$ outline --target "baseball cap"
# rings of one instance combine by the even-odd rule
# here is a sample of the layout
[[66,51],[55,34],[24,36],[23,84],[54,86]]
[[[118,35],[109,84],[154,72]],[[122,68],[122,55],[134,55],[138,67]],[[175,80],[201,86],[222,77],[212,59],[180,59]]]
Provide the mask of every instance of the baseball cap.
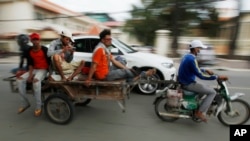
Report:
[[40,35],[37,33],[33,33],[29,36],[31,40],[37,39],[40,40]]
[[206,46],[199,40],[194,40],[190,43],[190,47],[189,45],[190,49],[193,48],[201,47],[202,48],[207,48],[207,46]]
[[72,33],[70,31],[66,30],[62,30],[60,34],[60,35],[70,38],[71,41],[74,42],[74,40],[72,36]]

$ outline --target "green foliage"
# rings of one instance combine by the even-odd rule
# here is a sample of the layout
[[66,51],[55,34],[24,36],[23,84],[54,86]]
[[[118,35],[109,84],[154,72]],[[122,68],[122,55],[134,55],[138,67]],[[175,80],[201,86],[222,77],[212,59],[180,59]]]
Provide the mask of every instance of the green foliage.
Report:
[[206,0],[142,0],[144,7],[138,7],[134,6],[131,14],[133,19],[128,20],[125,26],[125,31],[127,31],[134,35],[138,40],[142,42],[146,45],[153,45],[155,37],[155,31],[161,29],[166,29],[171,31],[170,35],[174,36],[178,36],[183,35],[190,33],[190,29],[199,28],[205,36],[213,37],[217,35],[218,28],[220,24],[219,25],[218,19],[218,15],[215,10],[211,7],[211,3]]

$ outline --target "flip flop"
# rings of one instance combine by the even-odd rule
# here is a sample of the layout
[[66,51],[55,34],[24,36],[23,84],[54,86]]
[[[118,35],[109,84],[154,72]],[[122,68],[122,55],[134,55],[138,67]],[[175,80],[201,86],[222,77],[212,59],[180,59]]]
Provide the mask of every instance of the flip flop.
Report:
[[28,105],[24,107],[20,107],[18,110],[18,114],[21,114],[22,113],[30,107],[30,105]]

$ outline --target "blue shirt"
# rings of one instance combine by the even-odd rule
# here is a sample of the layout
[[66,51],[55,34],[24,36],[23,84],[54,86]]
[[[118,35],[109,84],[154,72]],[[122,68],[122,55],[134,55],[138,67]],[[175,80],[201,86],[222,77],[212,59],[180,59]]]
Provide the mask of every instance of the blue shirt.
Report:
[[213,80],[217,79],[217,76],[215,75],[208,75],[204,73],[206,71],[204,70],[199,68],[198,65],[196,58],[193,54],[189,53],[190,54],[186,54],[182,59],[180,63],[178,74],[178,80],[180,83],[184,85],[188,85],[197,81],[195,81],[196,76],[200,78],[200,79],[207,80]]

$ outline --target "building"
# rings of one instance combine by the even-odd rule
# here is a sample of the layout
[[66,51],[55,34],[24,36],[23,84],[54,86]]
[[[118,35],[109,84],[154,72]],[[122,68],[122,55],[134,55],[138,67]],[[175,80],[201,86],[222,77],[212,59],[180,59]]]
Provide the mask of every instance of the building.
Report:
[[85,13],[85,15],[97,20],[97,21],[102,22],[105,26],[110,27],[110,28],[112,31],[112,36],[130,45],[136,45],[140,46],[144,44],[142,43],[140,43],[134,36],[127,32],[124,32],[123,30],[125,22],[121,21],[117,21],[113,18],[107,13],[97,13],[93,12],[91,13]]
[[[58,37],[58,32],[64,29],[70,30],[74,35],[80,34],[99,34],[95,33],[105,28],[109,28],[102,23],[83,14],[75,12],[45,0],[0,0],[0,50],[4,48],[4,49],[8,48],[12,51],[15,50],[15,45],[14,39],[18,34],[23,33],[28,34],[32,32],[37,32],[41,34],[43,41],[49,41],[53,39]],[[93,28],[96,32],[93,33]]]

